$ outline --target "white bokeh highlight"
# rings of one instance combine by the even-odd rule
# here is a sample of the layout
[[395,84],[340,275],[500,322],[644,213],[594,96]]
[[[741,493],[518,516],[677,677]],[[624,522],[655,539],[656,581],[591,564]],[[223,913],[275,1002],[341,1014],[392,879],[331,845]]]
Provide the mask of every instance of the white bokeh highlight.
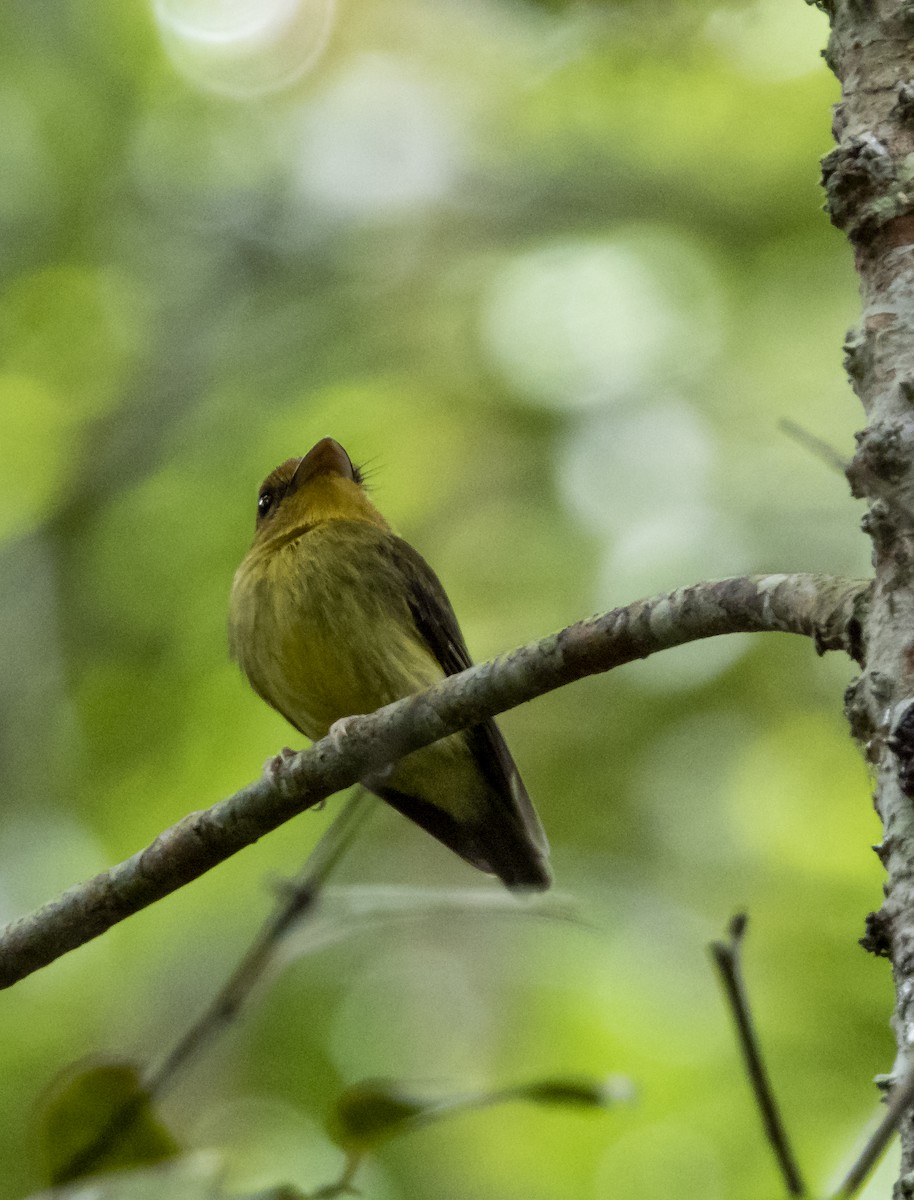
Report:
[[585,415],[571,426],[559,453],[559,485],[566,507],[584,524],[598,534],[607,535],[642,521],[705,502],[710,491],[718,441],[710,424],[686,400],[669,395],[643,407],[613,409]]
[[[598,607],[607,608],[628,603],[693,582],[742,574],[752,569],[751,550],[733,519],[710,504],[693,504],[635,522],[614,540],[606,552],[600,575]],[[736,663],[752,645],[752,635],[726,635],[695,642],[651,656],[639,666],[631,678],[644,689],[661,693],[706,684]]]
[[494,274],[483,304],[481,336],[491,360],[510,386],[531,402],[553,409],[581,409],[631,400],[651,391],[698,379],[718,347],[720,322],[716,280],[699,248],[666,231],[639,229],[609,240],[570,239],[539,246],[508,261]]
[[[558,485],[565,505],[577,520],[605,543],[593,607],[607,610],[692,582],[744,573],[753,569],[753,549],[737,518],[720,503],[717,471],[720,449],[714,428],[694,406],[681,397],[667,395],[646,404],[609,407],[581,414],[570,424],[558,457]],[[694,687],[710,681],[735,663],[748,649],[752,638],[730,635],[667,651],[638,664],[636,684],[652,691]]]
[[242,99],[279,91],[297,81],[317,62],[325,50],[333,23],[336,0],[154,0],[153,12],[166,53],[177,71],[202,91]]
[[409,62],[382,55],[364,55],[353,62],[310,101],[304,113],[298,151],[297,182],[302,194],[310,201],[343,217],[362,219],[397,217],[438,202],[453,187],[461,158],[453,111],[440,87],[411,71]]

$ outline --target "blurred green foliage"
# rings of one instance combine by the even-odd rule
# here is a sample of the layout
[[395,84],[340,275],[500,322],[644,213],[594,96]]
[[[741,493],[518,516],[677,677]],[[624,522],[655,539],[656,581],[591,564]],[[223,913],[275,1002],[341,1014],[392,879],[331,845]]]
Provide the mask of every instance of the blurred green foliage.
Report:
[[156,1116],[133,1064],[109,1062],[79,1065],[56,1080],[41,1104],[39,1131],[43,1146],[47,1180],[55,1184],[71,1182],[89,1174],[93,1175],[164,1162],[179,1156],[182,1149]]
[[[376,503],[439,572],[479,659],[603,608],[705,576],[771,569],[866,574],[868,554],[844,480],[778,430],[788,416],[848,455],[859,412],[840,370],[840,341],[857,308],[850,253],[823,216],[816,175],[837,87],[818,57],[825,18],[793,0],[533,4],[510,0],[237,3],[8,0],[0,10],[0,662],[0,915],[8,920],[145,844],[163,827],[245,784],[291,732],[244,687],[225,654],[226,590],[252,532],[257,484],[276,464],[330,433],[370,470]],[[573,1072],[634,1078],[638,1102],[597,1118],[521,1105],[464,1115],[385,1146],[360,1180],[371,1198],[768,1198],[779,1190],[705,948],[738,907],[753,915],[745,965],[773,1075],[806,1172],[823,1187],[847,1162],[876,1101],[870,1077],[891,1064],[889,971],[854,944],[881,888],[866,775],[840,715],[850,665],[774,635],[695,645],[572,687],[505,716],[502,723],[553,842],[557,885],[587,906],[588,927],[460,911],[382,924],[289,958],[244,1019],[165,1097],[165,1116],[183,1144],[220,1153],[234,1190],[321,1186],[340,1166],[321,1124],[342,1088],[368,1076],[415,1080],[445,1093]],[[156,1061],[211,996],[270,907],[270,881],[295,869],[339,804],[332,800],[195,884],[4,994],[0,1027],[0,1199],[37,1188],[36,1099],[63,1065],[93,1052]],[[379,811],[338,875],[341,883],[480,886],[480,878],[396,814]],[[888,1166],[869,1194],[888,1195]]]

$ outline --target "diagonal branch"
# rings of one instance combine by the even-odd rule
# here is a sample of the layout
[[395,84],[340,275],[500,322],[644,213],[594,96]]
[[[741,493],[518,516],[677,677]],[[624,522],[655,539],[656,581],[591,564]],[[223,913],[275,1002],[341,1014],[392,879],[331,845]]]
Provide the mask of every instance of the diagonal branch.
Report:
[[739,913],[729,922],[727,941],[712,941],[710,948],[734,1018],[741,1052],[766,1135],[785,1183],[788,1196],[803,1197],[808,1194],[780,1111],[763,1057],[743,977],[741,957],[741,949],[748,922],[747,914]]
[[835,1195],[836,1200],[848,1200],[859,1192],[891,1139],[914,1104],[914,1071],[910,1071],[897,1082],[888,1097],[888,1106],[882,1118],[872,1133]]
[[805,574],[743,577],[700,583],[601,614],[449,678],[434,687],[350,722],[342,738],[327,737],[288,761],[272,778],[264,777],[204,811],[191,813],[126,861],[69,890],[39,909],[0,930],[0,988],[6,987],[106,931],[109,927],[183,886],[301,812],[416,749],[574,681],[687,642],[737,632],[788,632],[812,637],[819,653],[836,648],[862,660],[861,626],[869,594],[868,582]]
[[72,1181],[99,1170],[113,1148],[135,1132],[135,1123],[146,1107],[221,1029],[237,1018],[242,1007],[267,971],[284,937],[297,922],[313,911],[327,878],[351,844],[375,799],[370,793],[360,788],[355,790],[310,854],[295,878],[284,882],[280,902],[261,927],[241,961],[204,1011],[191,1025],[156,1067],[143,1073],[141,1088],[131,1095],[94,1129],[86,1130],[86,1138],[55,1174],[57,1181]]
[[277,906],[261,927],[239,964],[202,1014],[193,1023],[161,1062],[143,1077],[146,1094],[157,1095],[221,1028],[235,1020],[254,989],[262,979],[281,942],[294,926],[314,910],[327,879],[351,845],[377,798],[359,787],[348,799],[294,878],[284,881]]

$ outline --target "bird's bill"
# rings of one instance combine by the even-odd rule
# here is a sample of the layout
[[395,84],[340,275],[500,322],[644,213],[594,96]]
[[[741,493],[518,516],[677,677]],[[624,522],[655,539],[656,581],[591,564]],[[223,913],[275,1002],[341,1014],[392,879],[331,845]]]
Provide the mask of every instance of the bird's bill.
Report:
[[336,475],[355,481],[356,477],[353,465],[345,449],[334,438],[324,437],[299,461],[288,489],[299,488],[309,481],[321,475]]

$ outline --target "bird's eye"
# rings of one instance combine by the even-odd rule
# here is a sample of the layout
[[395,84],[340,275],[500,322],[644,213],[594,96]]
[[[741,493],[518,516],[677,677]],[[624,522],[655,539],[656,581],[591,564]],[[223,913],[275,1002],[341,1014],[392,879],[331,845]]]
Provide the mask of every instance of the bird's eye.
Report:
[[257,504],[258,516],[262,518],[268,515],[274,504],[274,494],[269,491],[265,491],[259,495]]

